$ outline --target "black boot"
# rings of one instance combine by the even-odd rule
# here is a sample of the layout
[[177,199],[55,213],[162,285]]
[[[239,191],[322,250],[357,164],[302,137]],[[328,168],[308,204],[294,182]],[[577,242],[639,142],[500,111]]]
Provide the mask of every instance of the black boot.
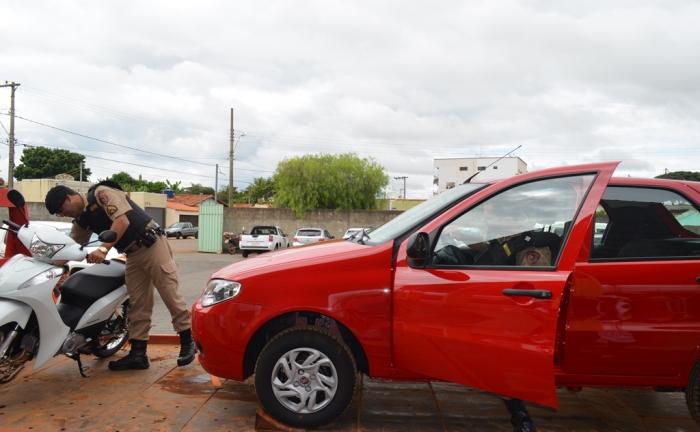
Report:
[[147,341],[131,339],[130,341],[131,345],[131,349],[128,355],[119,360],[114,361],[110,361],[108,366],[110,370],[116,371],[121,370],[128,370],[132,369],[141,370],[149,368],[149,360],[146,353],[147,347]]
[[536,428],[523,402],[517,399],[505,399],[504,402],[511,416],[511,423],[513,427],[513,432],[536,432]]
[[189,329],[179,332],[180,340],[180,350],[179,355],[177,359],[177,366],[184,366],[189,364],[195,359],[196,350],[194,342],[192,338],[191,331],[192,330]]

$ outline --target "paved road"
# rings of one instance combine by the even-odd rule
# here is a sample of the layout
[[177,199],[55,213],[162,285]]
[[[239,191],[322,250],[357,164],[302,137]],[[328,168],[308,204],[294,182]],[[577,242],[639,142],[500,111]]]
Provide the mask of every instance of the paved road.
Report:
[[[212,273],[236,261],[243,259],[240,255],[201,253],[197,253],[197,239],[178,239],[170,238],[169,242],[174,252],[181,283],[181,292],[189,308],[199,296]],[[151,334],[172,334],[174,331],[171,324],[171,319],[167,309],[156,292]]]

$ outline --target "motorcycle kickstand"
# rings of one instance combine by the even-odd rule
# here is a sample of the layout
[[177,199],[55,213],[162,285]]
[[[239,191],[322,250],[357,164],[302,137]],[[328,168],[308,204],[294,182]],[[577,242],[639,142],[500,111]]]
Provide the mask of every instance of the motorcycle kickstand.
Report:
[[83,365],[81,359],[80,353],[78,352],[74,354],[66,354],[66,356],[76,361],[78,366],[81,377],[86,378],[90,377],[89,376],[85,374]]

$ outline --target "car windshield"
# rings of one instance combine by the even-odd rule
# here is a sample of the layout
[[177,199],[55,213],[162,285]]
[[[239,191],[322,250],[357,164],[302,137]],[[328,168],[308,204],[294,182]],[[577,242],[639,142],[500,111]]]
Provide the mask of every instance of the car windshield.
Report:
[[168,228],[178,228],[182,226],[182,224],[180,223],[173,223],[175,224],[171,224]]
[[276,229],[275,227],[257,226],[259,227],[254,227],[251,232],[251,235],[275,235],[277,234]]
[[[393,219],[381,226],[373,230],[370,235],[364,235],[364,243],[374,245],[383,243],[390,240],[393,240],[409,231],[417,224],[422,223],[427,218],[436,213],[452,206],[474,192],[486,186],[486,184],[463,184],[439,194],[416,206],[402,213]],[[362,240],[362,236],[355,236],[358,241]]]
[[321,232],[320,230],[308,229],[304,229],[302,230],[298,230],[296,235],[299,236],[303,236],[316,237],[321,236]]

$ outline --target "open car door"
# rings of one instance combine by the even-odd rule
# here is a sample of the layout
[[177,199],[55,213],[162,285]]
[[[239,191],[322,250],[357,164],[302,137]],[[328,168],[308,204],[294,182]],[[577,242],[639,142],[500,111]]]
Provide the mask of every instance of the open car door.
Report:
[[[588,242],[584,241],[598,203],[618,163],[601,163],[552,169],[514,177],[485,188],[426,224],[400,246],[397,258],[394,287],[393,347],[394,362],[397,367],[427,376],[557,408],[554,377],[554,355],[560,303],[577,257]],[[415,247],[416,241],[422,241],[423,247]]]

